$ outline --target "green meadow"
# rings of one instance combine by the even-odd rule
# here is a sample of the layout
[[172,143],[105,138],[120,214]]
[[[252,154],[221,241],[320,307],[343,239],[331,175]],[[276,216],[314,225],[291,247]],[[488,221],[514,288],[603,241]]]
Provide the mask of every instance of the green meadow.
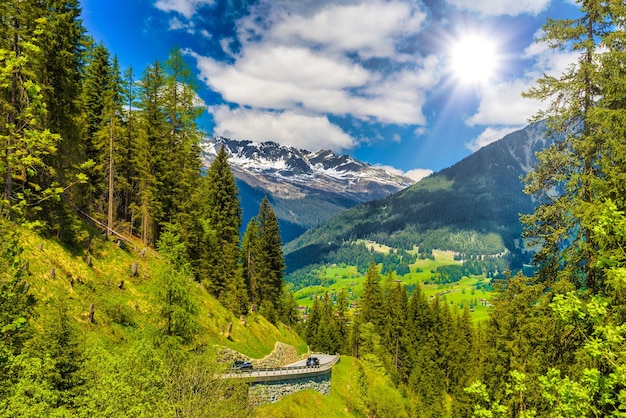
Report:
[[[404,284],[411,293],[418,285],[429,299],[439,298],[449,303],[451,308],[462,310],[466,305],[470,306],[473,319],[477,322],[485,320],[488,315],[489,301],[493,294],[489,286],[489,280],[483,276],[463,277],[460,281],[448,284],[436,284],[428,283],[438,267],[457,263],[452,252],[444,251],[433,251],[434,259],[419,259],[410,266],[410,273],[400,276],[392,273],[392,281]],[[310,286],[295,292],[295,297],[299,306],[307,308],[311,307],[316,296],[320,296],[327,292],[334,298],[343,289],[348,301],[352,303],[357,302],[362,293],[365,276],[359,273],[356,266],[342,265],[331,265],[318,270],[320,277],[325,285]],[[381,284],[384,286],[389,277],[381,275]],[[379,246],[376,251],[384,251],[387,249]],[[383,265],[377,267],[382,270]]]

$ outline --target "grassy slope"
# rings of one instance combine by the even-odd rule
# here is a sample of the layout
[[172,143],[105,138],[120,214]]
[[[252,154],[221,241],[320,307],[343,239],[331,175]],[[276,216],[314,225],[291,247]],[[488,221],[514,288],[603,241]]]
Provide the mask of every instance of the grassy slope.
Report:
[[[362,417],[369,416],[368,409],[359,385],[360,378],[358,368],[359,360],[352,357],[343,356],[338,364],[332,369],[331,392],[329,396],[325,396],[314,390],[306,390],[285,397],[276,403],[259,407],[255,412],[255,416],[261,418],[316,417],[332,418],[355,417]],[[366,378],[370,385],[379,380],[383,380],[386,389],[393,391],[397,394],[397,399],[401,398],[400,393],[389,384],[384,376],[372,369],[366,369]]]
[[[24,248],[23,259],[29,263],[29,282],[38,301],[37,308],[42,312],[54,301],[61,299],[67,301],[70,313],[79,323],[86,340],[94,339],[105,340],[108,344],[119,347],[132,340],[134,334],[149,329],[154,320],[157,308],[156,297],[157,291],[152,280],[156,269],[161,262],[156,252],[148,250],[145,258],[141,257],[139,251],[143,248],[140,242],[127,246],[124,250],[109,242],[94,241],[89,251],[73,251],[52,240],[45,239],[28,231],[23,231],[22,244]],[[277,328],[258,315],[254,314],[247,316],[245,326],[198,285],[192,295],[201,308],[198,317],[202,329],[195,343],[227,346],[255,359],[270,354],[277,340],[295,346],[300,354],[307,351],[306,345],[296,333],[284,327]],[[138,277],[130,277],[132,262],[139,262]],[[88,323],[90,304],[95,308],[95,324]],[[230,340],[222,331],[231,321],[233,325]],[[86,260],[88,253],[93,258],[92,268],[87,265]],[[55,271],[54,278],[51,273],[53,267]],[[118,286],[123,282],[123,289]]]

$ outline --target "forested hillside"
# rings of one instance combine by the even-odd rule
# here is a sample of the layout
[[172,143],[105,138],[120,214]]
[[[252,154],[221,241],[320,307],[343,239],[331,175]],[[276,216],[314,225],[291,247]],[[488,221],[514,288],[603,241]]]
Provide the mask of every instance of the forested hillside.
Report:
[[[0,128],[0,159],[2,198],[0,205],[0,406],[1,416],[192,416],[221,415],[238,416],[249,413],[246,396],[235,385],[215,379],[216,361],[214,344],[221,344],[219,334],[230,337],[233,319],[254,311],[250,320],[293,325],[297,320],[294,303],[282,282],[284,263],[277,220],[267,200],[260,204],[258,215],[249,222],[243,244],[240,239],[241,211],[237,187],[224,152],[203,172],[199,144],[202,135],[195,122],[201,110],[194,90],[195,82],[179,50],[173,50],[165,62],[156,61],[137,74],[133,68],[121,69],[115,56],[84,32],[79,1],[4,1],[0,7],[0,113],[4,122]],[[113,240],[138,258],[129,264],[128,256],[101,261],[102,254],[110,254]],[[240,347],[251,355],[260,354],[251,331],[259,326],[248,327]],[[261,332],[273,339],[262,344],[271,346],[281,338],[272,324]],[[39,237],[42,247],[26,249],[35,237]],[[39,263],[41,252],[47,254],[48,270]],[[203,400],[212,396],[226,400],[219,405]],[[288,331],[293,344],[300,338]],[[183,375],[197,380],[182,382]]]
[[[324,263],[353,263],[358,259],[363,259],[363,253],[357,244],[359,239],[367,239],[406,252],[417,246],[423,254],[430,253],[432,249],[451,250],[462,254],[466,257],[502,254],[507,253],[506,263],[516,271],[531,260],[521,240],[522,230],[518,215],[533,212],[532,198],[524,194],[522,178],[535,162],[534,154],[548,144],[544,123],[538,123],[511,134],[483,148],[450,167],[434,174],[405,189],[386,198],[366,203],[336,215],[323,225],[308,231],[296,240],[287,244],[285,249],[289,273],[313,264]],[[391,256],[384,265],[398,264]]]
[[[395,278],[399,267],[387,270],[384,280],[376,260],[360,260],[368,268],[361,282],[362,296],[352,305],[342,293],[316,295],[306,322],[301,324],[291,291],[283,284],[284,260],[277,217],[266,198],[240,238],[241,210],[236,182],[224,151],[202,172],[194,80],[179,50],[139,71],[120,68],[114,55],[84,32],[78,0],[11,0],[0,4],[0,159],[2,198],[0,205],[0,417],[139,416],[250,416],[273,408],[255,410],[248,402],[246,386],[215,377],[227,364],[218,364],[217,346],[228,346],[254,358],[266,355],[275,341],[284,340],[305,352],[298,330],[312,349],[347,355],[356,372],[337,367],[338,381],[355,389],[352,395],[335,386],[335,396],[310,398],[337,406],[339,416],[566,417],[621,416],[626,415],[626,214],[626,6],[620,1],[583,1],[578,19],[548,21],[540,42],[578,55],[578,61],[559,77],[544,76],[525,94],[549,104],[532,122],[544,124],[550,144],[537,154],[536,166],[524,176],[524,192],[536,202],[522,218],[523,237],[536,248],[534,276],[506,273],[491,283],[496,291],[488,318],[479,324],[471,320],[468,305],[459,313],[441,294],[426,297],[419,285],[410,289]],[[478,255],[507,248],[517,227],[509,205],[524,197],[509,179],[476,176],[459,166],[406,191],[405,195],[436,195],[441,203],[457,192],[489,208],[478,218],[478,205],[465,205],[465,214],[452,204],[454,224],[399,232],[406,221],[403,212],[433,220],[441,213],[418,198],[406,209],[396,197],[358,209],[364,224],[349,217],[333,222],[319,238],[297,248],[310,256],[364,233],[375,241],[411,242],[413,232],[452,239],[463,253]],[[507,155],[485,154],[488,164],[514,164]],[[310,416],[330,410],[312,404],[298,410]],[[482,186],[500,184],[505,193],[494,194]],[[488,247],[473,245],[479,235],[487,238]]]

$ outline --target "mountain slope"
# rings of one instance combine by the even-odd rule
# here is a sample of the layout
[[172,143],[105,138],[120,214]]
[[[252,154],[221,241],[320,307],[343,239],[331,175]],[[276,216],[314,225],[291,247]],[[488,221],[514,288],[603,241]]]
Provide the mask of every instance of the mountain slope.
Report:
[[427,248],[447,249],[472,254],[496,254],[504,251],[519,252],[521,228],[518,217],[520,213],[531,212],[533,205],[531,198],[524,194],[520,178],[532,168],[535,152],[547,145],[542,125],[531,125],[483,148],[454,165],[430,176],[408,188],[386,198],[366,203],[336,215],[321,227],[309,231],[286,247],[287,264],[290,271],[314,263],[323,262],[327,254],[357,239],[367,238],[399,248],[411,249],[415,244]]
[[298,236],[307,229],[323,224],[330,216],[361,203],[381,198],[405,188],[414,183],[412,179],[389,172],[354,159],[346,155],[341,156],[326,150],[314,152],[283,146],[273,142],[238,141],[220,137],[203,142],[203,155],[206,165],[210,164],[221,147],[225,147],[229,155],[229,162],[237,180],[244,214],[244,227],[250,217],[256,216],[260,202],[267,195],[281,224],[283,241],[287,242]]

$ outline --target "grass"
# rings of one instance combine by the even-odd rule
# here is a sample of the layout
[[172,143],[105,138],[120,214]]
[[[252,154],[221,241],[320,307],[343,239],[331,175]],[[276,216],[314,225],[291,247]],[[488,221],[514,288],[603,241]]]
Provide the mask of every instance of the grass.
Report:
[[325,396],[314,390],[307,390],[286,396],[276,403],[258,407],[255,411],[255,417],[266,418],[307,417],[331,418],[362,417],[367,416],[367,410],[364,402],[360,395],[358,386],[359,376],[357,365],[359,361],[352,357],[342,356],[341,361],[333,367],[331,381],[331,395]]
[[[472,316],[475,322],[485,321],[488,316],[488,304],[494,292],[484,290],[484,285],[488,284],[488,280],[483,276],[466,277],[455,283],[441,285],[424,283],[430,281],[432,274],[438,267],[458,263],[454,258],[454,252],[433,250],[434,259],[419,259],[410,266],[411,272],[403,276],[393,275],[394,280],[399,280],[406,285],[419,285],[427,297],[434,298],[437,294],[454,308],[460,311],[467,305],[473,305]],[[317,285],[298,290],[294,295],[297,302],[300,306],[311,308],[315,296],[319,296],[328,291],[332,296],[344,288],[348,301],[357,301],[363,291],[365,276],[359,273],[356,266],[340,266],[334,265],[323,268],[321,274],[323,280],[333,282],[328,286]],[[380,251],[388,251],[384,246],[374,246]],[[374,245],[372,242],[367,245]]]
[[[154,280],[154,273],[162,262],[155,251],[147,250],[144,258],[139,254],[143,246],[138,240],[120,249],[114,242],[94,240],[89,249],[70,249],[56,241],[44,238],[26,229],[22,231],[23,259],[28,262],[28,281],[37,300],[37,307],[43,314],[49,305],[61,300],[66,302],[71,316],[78,322],[86,341],[93,339],[103,339],[113,346],[122,346],[132,340],[138,332],[148,331],[154,327],[158,306],[157,291]],[[276,327],[257,314],[247,315],[244,323],[227,310],[199,284],[191,287],[191,295],[200,309],[197,317],[201,330],[193,344],[207,346],[226,346],[253,358],[261,358],[272,352],[277,340],[295,346],[300,355],[308,350],[305,342],[292,330],[284,326]],[[95,323],[89,323],[89,311],[93,303],[95,314]],[[131,264],[138,263],[138,275],[131,278]],[[226,337],[224,331],[232,323],[230,338]],[[92,261],[91,267],[86,261],[89,255]]]

